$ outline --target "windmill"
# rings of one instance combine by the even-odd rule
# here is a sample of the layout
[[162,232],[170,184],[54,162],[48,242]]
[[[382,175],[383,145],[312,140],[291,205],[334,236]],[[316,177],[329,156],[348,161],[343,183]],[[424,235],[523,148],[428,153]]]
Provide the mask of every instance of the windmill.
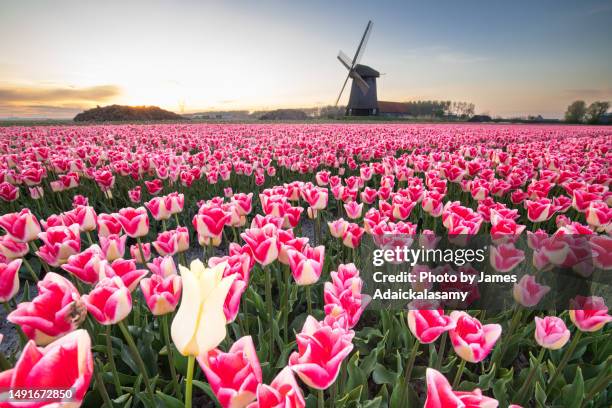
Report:
[[349,57],[344,53],[340,51],[337,57],[344,67],[348,70],[348,74],[346,78],[336,101],[337,106],[348,81],[351,77],[352,83],[349,101],[347,105],[347,115],[357,115],[361,116],[374,115],[378,114],[378,105],[376,83],[376,79],[380,76],[379,72],[368,66],[359,63],[364,52],[366,44],[370,35],[373,25],[372,21],[368,21],[365,31],[361,39],[354,57],[351,62]]

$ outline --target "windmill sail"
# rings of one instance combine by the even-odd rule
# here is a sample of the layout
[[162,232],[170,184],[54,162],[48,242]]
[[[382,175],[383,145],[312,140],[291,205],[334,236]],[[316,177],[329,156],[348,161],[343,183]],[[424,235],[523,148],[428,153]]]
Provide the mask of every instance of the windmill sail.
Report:
[[369,38],[373,25],[372,21],[368,21],[366,28],[362,36],[352,61],[344,52],[340,51],[337,57],[341,64],[349,71],[343,84],[335,104],[337,106],[348,81],[349,78],[353,79],[354,83],[361,91],[365,95],[368,91],[370,87],[368,83],[357,73],[355,68],[361,59],[365,50],[365,47]]

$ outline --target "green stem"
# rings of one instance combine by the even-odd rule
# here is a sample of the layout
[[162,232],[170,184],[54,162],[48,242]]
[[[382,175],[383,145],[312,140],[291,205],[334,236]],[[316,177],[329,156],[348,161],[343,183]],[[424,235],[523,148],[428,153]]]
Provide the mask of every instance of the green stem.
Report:
[[24,257],[23,260],[25,265],[31,276],[35,283],[39,281],[38,277],[32,267],[28,260]]
[[168,319],[169,315],[167,314],[160,317],[161,321],[163,335],[167,350],[167,355],[171,373],[172,379],[174,386],[175,392],[178,398],[182,400],[182,393],[179,385],[178,378],[174,364],[173,352],[172,348],[172,344],[170,340],[168,324]]
[[142,242],[140,237],[137,237],[137,243],[139,251],[140,257],[141,255],[142,264],[146,266],[147,269],[149,269],[144,253],[143,246]]
[[[29,244],[32,252],[35,256],[38,249],[38,248],[35,242],[34,241],[30,241]],[[50,271],[49,267],[46,262],[42,261],[42,259],[41,258],[41,263],[46,272],[48,272]]]
[[185,408],[192,408],[192,385],[194,369],[195,356],[189,354],[188,358],[187,373],[186,381],[185,400]]
[[139,353],[133,338],[130,333],[128,329],[121,320],[118,325],[123,335],[127,342],[130,349],[132,355],[142,374],[146,389],[150,396],[151,400],[154,400],[153,390],[151,386],[148,374],[146,370],[146,367]]
[[97,360],[96,362],[94,370],[95,383],[98,390],[104,402],[104,405],[108,408],[113,408],[113,405],[103,382],[100,373],[101,369],[99,368],[101,364]]
[[[515,307],[513,310],[514,312],[505,338],[510,339],[513,333],[518,326],[521,320],[522,310]],[[499,367],[499,363],[503,357],[506,351],[507,347],[508,341],[506,341],[501,343],[500,347],[497,353],[494,353],[489,365],[489,372],[495,364],[495,367]]]
[[86,231],[86,235],[89,243],[90,245],[90,246],[94,244],[91,234],[91,232],[90,231]]
[[539,367],[545,354],[546,348],[542,347],[541,348],[537,358],[537,362],[534,366],[530,367],[530,370],[526,379],[519,391],[518,394],[519,397],[518,400],[519,403],[523,404],[526,397],[526,393],[528,393],[534,380],[537,367]]
[[566,350],[559,364],[556,369],[555,373],[548,383],[547,391],[547,395],[549,395],[555,382],[561,374],[568,362],[577,346],[582,334],[583,333],[579,329],[575,335],[573,339],[569,346]]
[[463,372],[465,367],[466,361],[467,360],[461,359],[461,362],[454,379],[452,387],[454,389],[458,386]]
[[318,408],[324,408],[324,390],[320,389],[318,391]]
[[418,350],[420,343],[415,337],[413,346],[410,352],[410,353],[406,366],[404,380],[405,386],[408,387],[410,381],[411,375]]
[[312,306],[311,289],[311,285],[307,285],[305,288],[306,292],[307,304],[307,309],[308,315],[312,315]]
[[168,231],[167,230],[167,224],[165,219],[162,219],[162,227],[164,232]]
[[272,291],[272,287],[271,276],[270,271],[263,267],[262,268],[264,274],[265,282],[266,306],[267,307],[268,321],[270,323],[269,334],[269,360],[272,360],[274,344],[273,316]]
[[121,385],[119,381],[118,373],[116,367],[113,353],[111,337],[111,325],[106,325],[106,333],[105,337],[106,343],[106,350],[108,361],[111,367],[111,370],[113,375],[113,379],[116,395],[118,397],[122,395]]
[[441,337],[441,339],[439,351],[437,355],[437,359],[435,365],[435,369],[439,371],[442,363],[443,361],[446,345],[448,334],[447,332],[444,332]]

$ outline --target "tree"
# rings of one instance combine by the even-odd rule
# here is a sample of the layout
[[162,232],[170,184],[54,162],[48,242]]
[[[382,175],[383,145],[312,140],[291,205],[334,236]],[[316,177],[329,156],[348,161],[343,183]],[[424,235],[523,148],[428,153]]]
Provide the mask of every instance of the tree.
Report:
[[586,113],[586,103],[581,100],[577,100],[568,106],[567,110],[565,114],[565,121],[569,123],[578,123],[582,122]]
[[610,106],[610,103],[606,101],[598,101],[591,103],[586,111],[586,122],[590,124],[595,124],[599,123],[600,119],[608,110]]

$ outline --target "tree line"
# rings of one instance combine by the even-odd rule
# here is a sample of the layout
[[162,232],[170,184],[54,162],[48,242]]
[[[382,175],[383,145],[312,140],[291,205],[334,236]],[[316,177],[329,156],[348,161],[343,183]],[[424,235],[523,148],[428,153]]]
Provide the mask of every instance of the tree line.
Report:
[[571,103],[568,107],[565,114],[565,121],[569,123],[578,123],[597,124],[601,122],[603,117],[607,112],[610,107],[610,103],[607,101],[596,101],[592,103],[587,107],[587,104],[582,100],[578,100]]

